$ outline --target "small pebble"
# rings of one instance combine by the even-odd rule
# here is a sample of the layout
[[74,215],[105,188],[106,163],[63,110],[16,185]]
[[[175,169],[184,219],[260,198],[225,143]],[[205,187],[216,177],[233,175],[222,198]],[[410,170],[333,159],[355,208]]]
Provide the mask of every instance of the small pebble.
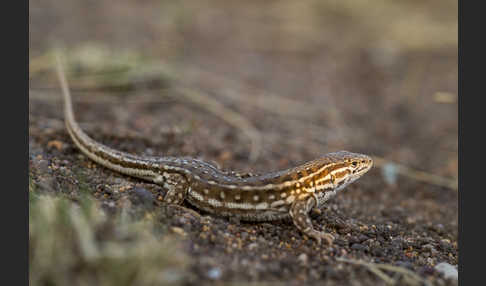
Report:
[[368,249],[368,247],[364,245],[358,243],[354,243],[351,247],[351,249],[360,251],[364,251]]
[[62,142],[58,140],[52,140],[47,143],[47,147],[50,148],[56,148],[57,150],[61,150],[63,146],[63,142]]
[[182,236],[187,236],[187,234],[182,228],[178,227],[171,227],[172,232]]
[[370,238],[365,235],[361,234],[358,236],[358,239],[360,243],[361,243],[369,239]]
[[439,272],[443,274],[446,279],[452,278],[453,279],[458,280],[458,271],[456,267],[448,263],[444,262],[438,264],[433,268]]
[[347,242],[346,241],[342,239],[337,238],[334,240],[334,244],[339,245],[337,246],[341,246],[343,247],[347,245]]
[[242,240],[244,240],[248,238],[248,233],[244,231],[242,232],[241,232],[240,236]]
[[133,194],[130,198],[132,202],[132,203],[136,204],[151,205],[154,200],[154,195],[149,191],[144,188],[140,188],[138,187],[133,189]]
[[298,261],[304,265],[306,265],[308,261],[308,257],[307,254],[303,253],[298,256]]
[[390,185],[395,185],[397,180],[397,176],[398,168],[395,164],[391,163],[386,163],[382,168],[382,175],[386,183]]
[[210,269],[207,274],[210,279],[216,280],[221,278],[221,274],[222,274],[221,270],[219,268],[215,267],[215,268]]
[[384,253],[382,248],[380,247],[375,247],[373,248],[371,253],[375,256],[377,257],[381,257],[384,256]]
[[348,241],[351,245],[356,243],[360,243],[361,242],[357,237],[351,236],[348,240]]

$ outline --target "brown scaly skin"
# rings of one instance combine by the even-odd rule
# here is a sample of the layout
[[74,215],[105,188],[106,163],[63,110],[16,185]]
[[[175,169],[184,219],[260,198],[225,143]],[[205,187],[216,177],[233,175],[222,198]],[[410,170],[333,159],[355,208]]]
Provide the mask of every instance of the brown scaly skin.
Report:
[[138,156],[113,149],[95,141],[84,133],[75,120],[68,85],[58,58],[58,73],[63,93],[66,128],[75,144],[87,157],[108,168],[123,174],[139,178],[162,186],[168,192],[163,201],[173,204],[181,204],[186,200],[197,208],[218,215],[235,217],[248,221],[269,221],[290,217],[301,232],[315,239],[320,243],[323,239],[332,244],[333,235],[315,230],[309,217],[309,212],[315,207],[320,207],[340,190],[360,177],[372,167],[373,161],[369,156],[361,154],[342,151],[327,154],[317,159],[289,169],[258,175],[243,175],[233,172],[226,172],[206,162],[192,158],[182,157],[160,157]]

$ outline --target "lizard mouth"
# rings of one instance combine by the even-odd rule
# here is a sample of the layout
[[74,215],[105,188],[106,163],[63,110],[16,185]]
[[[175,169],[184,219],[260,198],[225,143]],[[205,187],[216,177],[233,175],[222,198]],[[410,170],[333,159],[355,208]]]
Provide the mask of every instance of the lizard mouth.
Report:
[[358,169],[357,173],[361,175],[369,171],[372,167],[372,163],[369,165],[367,165],[362,167]]

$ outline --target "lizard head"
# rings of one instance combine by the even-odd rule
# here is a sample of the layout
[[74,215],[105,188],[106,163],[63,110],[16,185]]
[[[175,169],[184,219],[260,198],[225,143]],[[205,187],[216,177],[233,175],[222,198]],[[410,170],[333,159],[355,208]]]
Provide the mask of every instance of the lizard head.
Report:
[[333,190],[334,192],[342,189],[359,178],[364,174],[370,170],[373,165],[373,161],[371,157],[363,154],[349,152],[347,151],[341,151],[337,152],[331,153],[317,160],[322,167],[323,165],[322,171],[318,176],[318,177],[315,181],[316,192]]
[[342,151],[338,152],[342,159],[343,164],[336,164],[337,168],[332,172],[335,176],[334,184],[337,190],[342,189],[359,178],[363,175],[370,170],[373,165],[373,161],[371,157],[363,154],[347,152],[348,151]]

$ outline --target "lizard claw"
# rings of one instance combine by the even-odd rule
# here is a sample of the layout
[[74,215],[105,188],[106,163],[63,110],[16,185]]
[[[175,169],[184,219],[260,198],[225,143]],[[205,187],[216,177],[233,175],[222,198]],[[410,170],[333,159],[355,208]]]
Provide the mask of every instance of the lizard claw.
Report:
[[328,245],[332,245],[333,244],[334,236],[331,235],[331,234],[323,232],[314,231],[309,235],[316,240],[318,244],[321,244],[323,239],[327,242]]

